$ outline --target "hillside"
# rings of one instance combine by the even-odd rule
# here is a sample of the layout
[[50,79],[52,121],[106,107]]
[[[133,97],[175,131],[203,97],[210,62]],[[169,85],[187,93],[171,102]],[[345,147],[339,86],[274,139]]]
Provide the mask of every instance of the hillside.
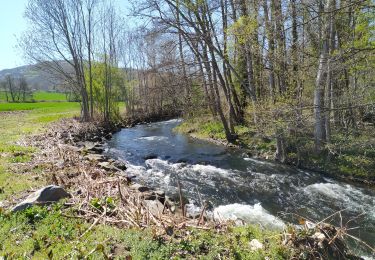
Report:
[[36,65],[27,65],[9,69],[5,69],[0,71],[0,81],[5,80],[5,77],[10,74],[15,78],[18,78],[24,76],[28,84],[32,90],[55,91],[59,90],[59,86],[62,82],[54,77],[49,73],[42,70]]

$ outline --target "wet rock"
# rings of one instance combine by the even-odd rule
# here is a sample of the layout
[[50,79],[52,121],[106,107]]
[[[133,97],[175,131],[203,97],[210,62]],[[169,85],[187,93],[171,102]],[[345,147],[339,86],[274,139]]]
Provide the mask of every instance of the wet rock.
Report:
[[263,245],[260,241],[256,239],[252,239],[249,243],[249,246],[251,251],[255,251],[261,249],[263,249]]
[[99,145],[97,145],[95,146],[89,150],[91,152],[100,154],[101,153],[105,151],[103,150],[105,150],[103,146]]
[[157,159],[157,155],[153,154],[148,154],[150,155],[147,155],[143,157],[145,161],[146,160],[153,159]]
[[114,161],[113,164],[115,167],[121,170],[126,170],[127,168],[126,164],[124,162],[117,160],[118,161]]
[[150,212],[152,214],[156,216],[163,214],[164,205],[160,202],[157,200],[145,200],[144,202],[146,207]]
[[112,133],[107,133],[109,134],[105,135],[105,139],[106,139],[108,140],[112,138]]
[[51,185],[43,188],[31,194],[23,201],[15,206],[12,210],[14,212],[18,211],[23,210],[36,204],[40,205],[44,205],[49,204],[52,202],[56,202],[64,198],[70,197],[70,194],[65,191],[62,187],[53,185]]
[[134,184],[130,186],[130,189],[135,190],[141,192],[145,192],[150,190],[149,188],[140,184]]

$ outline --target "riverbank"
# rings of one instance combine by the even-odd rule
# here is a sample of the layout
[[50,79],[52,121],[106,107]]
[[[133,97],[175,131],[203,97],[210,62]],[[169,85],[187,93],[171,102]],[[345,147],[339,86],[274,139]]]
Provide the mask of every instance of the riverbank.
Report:
[[[85,125],[73,120],[64,120],[48,126],[47,130],[33,136],[24,136],[21,140],[14,136],[18,148],[12,152],[11,146],[7,151],[6,160],[2,166],[8,176],[13,176],[9,181],[0,183],[3,191],[0,215],[0,248],[1,256],[13,258],[21,257],[51,257],[59,259],[69,257],[88,257],[108,259],[127,256],[136,259],[163,259],[173,257],[186,257],[190,255],[214,258],[218,255],[230,258],[235,255],[261,257],[284,258],[290,254],[288,248],[281,243],[281,239],[274,232],[261,229],[253,226],[239,227],[201,223],[199,227],[190,227],[189,220],[196,224],[198,220],[190,220],[178,216],[168,223],[160,221],[158,216],[146,213],[141,194],[130,187],[129,180],[117,167],[113,170],[95,160],[83,160],[83,157],[100,152],[100,147],[85,147],[86,142],[98,142],[103,138],[110,138],[111,132],[117,129],[103,130],[100,125]],[[22,212],[10,213],[6,210],[19,202],[34,190],[48,184],[62,185],[73,197],[54,206],[42,207],[35,206]],[[266,245],[272,251],[255,250],[236,241],[238,238],[246,244],[254,240],[267,241]],[[8,121],[19,121],[25,117],[25,112],[4,115]],[[21,187],[14,189],[16,179]],[[120,209],[125,210],[120,214],[118,213]],[[91,198],[85,199],[89,193]],[[103,209],[108,212],[103,215]],[[129,223],[131,218],[135,223]],[[89,153],[90,149],[96,153]],[[136,216],[138,209],[140,215]]]
[[[284,163],[301,169],[314,171],[330,177],[350,182],[362,183],[370,186],[375,185],[375,149],[375,136],[371,133],[371,129],[368,129],[367,134],[360,136],[353,134],[349,134],[346,136],[337,135],[333,137],[330,154],[315,155],[312,150],[313,146],[312,141],[302,143],[292,139],[288,140],[289,147],[286,148],[287,152],[287,157]],[[265,130],[261,133],[254,129],[244,126],[236,126],[235,129],[238,136],[237,142],[233,144],[227,142],[222,124],[208,116],[198,117],[185,119],[174,131],[188,135],[194,138],[205,140],[213,143],[230,147],[243,148],[250,158],[251,157],[275,162],[276,142],[272,132]],[[293,151],[297,149],[301,151],[299,156]]]
[[[321,225],[311,228],[303,227],[301,231],[293,228],[283,232],[271,231],[252,225],[236,227],[231,223],[224,223],[191,219],[181,216],[179,212],[159,215],[151,213],[144,203],[146,196],[154,196],[152,192],[143,194],[137,185],[138,192],[132,188],[131,176],[126,176],[119,164],[101,156],[103,138],[108,139],[117,128],[103,128],[101,124],[90,125],[71,120],[64,120],[57,123],[50,124],[44,129],[34,130],[33,133],[40,131],[37,135],[21,138],[13,136],[17,149],[12,149],[10,140],[1,156],[6,155],[3,166],[6,172],[21,184],[24,178],[30,180],[17,190],[12,190],[13,180],[0,184],[4,189],[0,214],[0,242],[2,255],[8,257],[51,257],[58,258],[75,257],[112,258],[130,256],[135,259],[174,258],[204,258],[212,259],[218,257],[231,259],[237,257],[245,259],[281,258],[286,259],[312,250],[305,243],[317,232],[321,234]],[[64,187],[73,197],[56,205],[42,208],[34,207],[18,213],[10,213],[5,210],[14,205],[36,189],[49,184],[56,184]],[[25,112],[6,114],[8,122],[14,121],[21,122],[26,116]],[[313,248],[313,252],[327,253],[328,248]],[[306,240],[294,240],[295,234],[303,235]],[[317,245],[319,241],[315,238],[311,238]],[[7,131],[12,132],[12,128],[8,127]]]

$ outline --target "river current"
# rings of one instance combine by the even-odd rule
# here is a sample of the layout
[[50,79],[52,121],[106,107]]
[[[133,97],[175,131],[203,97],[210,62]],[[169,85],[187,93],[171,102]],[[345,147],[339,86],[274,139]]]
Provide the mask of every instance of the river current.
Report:
[[[281,229],[289,222],[298,223],[299,216],[317,222],[335,214],[326,220],[338,226],[342,225],[351,228],[350,233],[364,241],[371,246],[375,248],[375,189],[351,183],[347,183],[324,177],[320,174],[266,161],[250,158],[242,150],[230,148],[191,138],[185,135],[173,132],[173,128],[177,126],[182,120],[175,120],[139,125],[132,128],[126,128],[115,134],[109,142],[106,152],[110,156],[126,161],[128,165],[127,174],[136,176],[137,182],[159,189],[163,189],[170,195],[177,194],[177,182],[180,181],[183,193],[189,200],[188,211],[192,212],[199,211],[203,201],[209,201],[212,206],[211,214],[216,218],[238,220],[248,223],[257,224],[266,228]],[[349,241],[352,249],[364,256],[373,259],[369,252],[360,247],[355,241]]]

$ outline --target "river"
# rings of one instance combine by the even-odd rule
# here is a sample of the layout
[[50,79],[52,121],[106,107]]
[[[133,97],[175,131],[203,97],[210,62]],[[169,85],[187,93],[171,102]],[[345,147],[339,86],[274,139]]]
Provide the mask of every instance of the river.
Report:
[[[351,228],[350,233],[374,247],[375,243],[375,189],[351,183],[347,183],[324,177],[320,174],[266,161],[250,158],[241,150],[213,144],[205,141],[194,139],[182,134],[174,133],[172,129],[182,121],[177,119],[161,122],[146,124],[124,129],[114,135],[108,144],[107,155],[127,161],[128,165],[128,174],[136,176],[137,182],[156,188],[165,190],[169,194],[177,194],[177,180],[181,182],[183,194],[189,199],[188,211],[198,211],[202,201],[209,201],[213,206],[212,213],[215,217],[225,219],[239,219],[247,223],[258,224],[267,228],[282,229],[287,222],[297,222],[298,216],[302,216],[313,221],[320,221],[341,210],[341,218],[339,213],[326,220],[338,226],[342,225]],[[366,255],[354,241],[350,241],[351,248],[358,253]]]

